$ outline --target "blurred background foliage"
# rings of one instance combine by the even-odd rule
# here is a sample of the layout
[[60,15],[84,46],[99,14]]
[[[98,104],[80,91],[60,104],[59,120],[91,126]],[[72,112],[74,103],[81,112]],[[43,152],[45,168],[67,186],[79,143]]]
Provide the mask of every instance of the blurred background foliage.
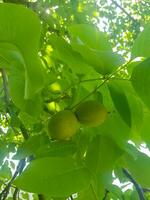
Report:
[[150,14],[150,2],[145,0],[83,0],[57,0],[53,1],[49,0],[28,1],[18,0],[6,0],[2,2],[9,2],[14,3],[23,4],[29,7],[35,11],[39,16],[42,22],[43,26],[44,42],[47,43],[47,37],[48,32],[54,32],[62,36],[67,36],[67,29],[68,25],[76,23],[80,24],[95,24],[100,30],[105,32],[108,34],[115,51],[121,51],[122,54],[127,55],[130,51],[133,41],[146,24],[150,21],[149,12]]

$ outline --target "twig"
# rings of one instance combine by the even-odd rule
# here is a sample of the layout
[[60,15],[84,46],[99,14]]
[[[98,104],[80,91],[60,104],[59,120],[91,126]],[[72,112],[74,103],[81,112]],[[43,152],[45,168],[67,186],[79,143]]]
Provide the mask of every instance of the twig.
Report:
[[45,198],[42,194],[38,194],[38,199],[41,200],[45,200]]
[[102,86],[108,81],[108,78],[106,79],[99,85],[87,95],[83,98],[76,104],[70,108],[71,110],[78,106],[79,105],[85,100],[93,94]]
[[105,190],[105,196],[104,194],[103,200],[106,200],[107,196],[109,192],[106,188]]
[[92,79],[86,79],[80,80],[79,84],[80,83],[89,82],[95,81],[104,80],[104,78],[94,78]]
[[146,192],[150,192],[150,189],[148,188],[143,188],[143,192],[145,193]]
[[[7,185],[4,181],[0,180],[0,181],[3,185],[7,186]],[[16,187],[12,185],[11,187],[15,189],[16,189]]]
[[9,193],[10,188],[13,181],[14,181],[18,174],[20,174],[22,172],[25,165],[25,159],[21,159],[23,160],[20,160],[15,172],[14,173],[13,177],[11,179],[6,186],[2,191],[0,194],[0,198],[1,200],[5,200],[7,197]]
[[19,194],[19,189],[17,188],[15,188],[15,190],[13,194],[13,200],[17,200],[18,192]]
[[73,200],[72,194],[70,197],[71,200]]
[[113,78],[113,76],[119,72],[127,66],[132,60],[130,59],[127,63],[122,66],[115,71],[113,72],[108,76],[104,79],[103,78],[103,82],[99,85],[86,96],[83,98],[76,104],[72,107],[70,108],[71,110],[78,106],[79,105],[85,100],[93,94],[102,86],[109,80]]
[[142,200],[146,200],[144,196],[144,192],[142,188],[131,175],[127,170],[123,168],[124,169],[122,169],[124,174],[125,174],[128,179],[129,177],[129,179],[133,184],[139,196],[139,199]]
[[20,124],[20,129],[23,136],[26,141],[29,137],[27,130],[24,125],[18,117]]

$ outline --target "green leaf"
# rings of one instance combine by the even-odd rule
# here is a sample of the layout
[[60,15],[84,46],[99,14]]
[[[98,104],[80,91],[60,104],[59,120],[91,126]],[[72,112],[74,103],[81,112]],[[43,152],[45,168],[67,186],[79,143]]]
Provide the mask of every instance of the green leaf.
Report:
[[8,165],[8,161],[7,161],[1,166],[0,171],[0,177],[6,179],[4,178],[10,179],[12,174],[11,175],[11,170]]
[[9,149],[8,151],[7,143],[3,141],[0,141],[0,166],[2,165],[4,158],[8,155]]
[[150,58],[147,59],[135,67],[132,73],[131,80],[133,86],[136,92],[148,108],[150,108],[150,94],[149,90],[150,80]]
[[126,191],[125,191],[123,195],[123,196],[125,200],[139,200],[139,196],[136,190],[134,189],[130,189]]
[[134,43],[132,49],[132,56],[133,58],[138,57],[150,57],[150,41],[149,37],[150,33],[150,24],[146,25],[146,26],[143,32],[139,34]]
[[25,73],[22,69],[22,67],[19,62],[15,61],[17,62],[13,62],[13,68],[10,68],[10,72],[8,76],[8,82],[10,90],[10,94],[15,105],[23,111],[28,113],[29,114],[34,116],[39,115],[42,109],[42,101],[40,95],[41,94],[33,94],[35,95],[31,97],[33,98],[27,99],[25,99]]
[[105,136],[97,135],[93,140],[89,146],[87,153],[86,159],[86,163],[89,168],[91,171],[99,174],[103,174],[103,173],[113,169],[115,165],[116,160],[122,155],[122,151],[115,143],[111,138]]
[[129,105],[128,100],[125,93],[120,85],[119,85],[115,82],[111,82],[107,84],[109,85],[108,86],[112,99],[117,111],[118,111],[123,120],[126,122],[129,127],[131,127],[132,123],[131,125],[131,113]]
[[35,135],[30,137],[30,138],[20,145],[17,151],[16,155],[13,156],[13,159],[19,159],[19,160],[32,155],[35,155],[35,153],[39,148],[40,147],[44,145],[45,145],[51,141],[47,138],[49,137],[43,134],[38,134],[40,135]]
[[141,100],[137,95],[133,87],[132,86],[131,81],[127,81],[117,80],[117,84],[121,90],[123,90],[124,93],[127,99],[130,110],[131,116],[131,125],[132,123],[131,130],[133,132],[139,134],[139,132],[141,128],[143,121],[143,104]]
[[[99,179],[104,188],[113,193],[116,198],[117,198],[118,196],[119,200],[122,192],[118,186],[114,185],[113,184],[114,178],[112,174],[112,171],[108,171],[104,173],[99,177]],[[115,199],[114,197],[113,199]]]
[[142,187],[149,188],[150,186],[150,177],[149,173],[150,163],[150,158],[145,154],[141,152],[140,153],[137,149],[137,158],[135,159],[131,156],[127,154],[125,154],[124,159],[125,166],[129,171],[132,175],[135,180],[140,184],[141,184]]
[[135,132],[139,133],[140,130],[142,126],[143,120],[143,105],[142,103],[136,95],[132,94],[127,90],[126,93],[128,101],[130,108],[131,116],[132,126],[132,130]]
[[60,157],[52,158],[48,157],[50,158],[44,158],[35,160],[31,162],[31,163],[20,176],[16,178],[14,184],[18,187],[29,192],[39,193],[40,194],[48,194],[54,197],[60,197],[69,196],[74,193],[78,192],[87,187],[90,183],[91,179],[91,175],[87,169],[82,165],[78,164],[74,159],[68,157],[64,158],[58,158]]
[[[124,63],[124,59],[119,55],[115,53],[113,53],[107,38],[105,34],[97,30],[96,27],[93,27],[89,25],[83,25],[79,24],[81,25],[72,25],[69,29],[70,33],[72,37],[71,41],[71,45],[75,51],[79,52],[88,64],[93,66],[96,71],[103,74],[110,73],[119,66],[123,64]],[[85,32],[86,29],[89,32]]]
[[[42,66],[41,62],[38,57],[38,51],[41,29],[41,25],[40,21],[35,13],[31,10],[23,6],[14,4],[10,4],[4,3],[6,4],[0,4],[0,20],[1,18],[0,25],[1,29],[0,30],[0,43],[1,49],[4,45],[5,47],[3,54],[2,52],[3,56],[5,53],[5,57],[4,59],[8,60],[11,54],[11,57],[15,60],[16,60],[16,56],[18,57],[19,53],[18,52],[15,56],[14,53],[14,48],[16,52],[17,47],[18,48],[25,61],[25,82],[26,80],[24,94],[25,98],[28,98],[32,96],[36,93],[42,88],[44,83],[43,76]],[[15,46],[15,48],[13,47],[11,52],[10,50],[11,45]],[[10,51],[10,55],[9,54]]]
[[143,122],[140,132],[140,134],[143,140],[147,143],[148,147],[150,147],[150,112],[149,111],[145,111],[144,113]]
[[78,192],[78,196],[76,200],[86,200],[84,199],[89,200],[95,200],[95,195],[91,187],[91,184],[89,187],[79,193]]
[[126,148],[126,144],[129,139],[129,135],[130,131],[131,131],[129,127],[121,118],[119,114],[115,113],[110,113],[112,114],[109,114],[107,119],[105,123],[100,126],[98,132],[99,130],[99,133],[103,134],[112,138],[119,147],[124,150]]
[[14,45],[9,43],[0,43],[0,63],[3,68],[7,68],[9,69],[14,60],[18,60],[22,65],[22,66],[25,65],[25,62],[23,57],[21,53],[18,48]]
[[92,25],[82,24],[74,24],[69,27],[69,32],[70,32],[72,37],[73,37],[77,40],[78,40],[81,45],[83,44],[87,45],[90,49],[94,49],[100,51],[112,51],[111,46],[105,33],[99,31],[98,28]]
[[49,40],[53,47],[55,51],[54,50],[53,56],[58,59],[62,61],[68,65],[68,66],[72,71],[73,72],[77,74],[85,74],[90,72],[91,74],[96,75],[98,74],[93,70],[91,66],[85,63],[81,56],[76,52],[74,52],[69,44],[63,39],[53,34],[49,37]]
[[35,153],[36,158],[42,157],[59,156],[59,157],[64,156],[73,156],[77,150],[77,146],[73,143],[69,141],[54,141],[56,142],[52,142],[45,145],[40,145],[42,146],[38,147],[34,153]]

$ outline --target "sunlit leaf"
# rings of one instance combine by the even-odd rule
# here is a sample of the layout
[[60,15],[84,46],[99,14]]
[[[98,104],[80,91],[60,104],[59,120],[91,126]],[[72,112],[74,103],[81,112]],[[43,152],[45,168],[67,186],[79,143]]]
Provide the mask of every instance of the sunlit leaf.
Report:
[[[42,65],[38,57],[39,39],[40,41],[41,26],[40,21],[35,13],[29,9],[23,6],[14,4],[8,4],[4,3],[6,4],[0,4],[0,20],[1,18],[0,25],[0,47],[3,48],[5,44],[5,49],[3,53],[0,53],[4,56],[4,60],[10,60],[10,56],[13,60],[20,59],[19,54],[16,50],[18,48],[22,55],[24,59],[25,65],[23,66],[25,69],[25,80],[24,97],[27,98],[31,97],[31,96],[39,91],[43,86],[43,76]],[[11,51],[11,48],[13,44],[14,46]],[[11,67],[13,67],[12,64],[11,62]]]
[[86,64],[80,55],[72,50],[71,46],[63,39],[53,34],[49,38],[50,43],[51,43],[55,50],[53,56],[67,64],[68,66],[72,71],[73,72],[79,74],[89,73],[89,72],[94,75],[94,74],[98,74],[92,68],[90,65]]
[[42,106],[42,102],[41,98],[39,94],[35,94],[31,99],[25,99],[24,93],[25,89],[25,74],[21,67],[20,63],[16,62],[14,62],[14,68],[11,68],[10,71],[8,78],[9,88],[10,86],[10,92],[12,99],[17,107],[18,107],[23,111],[28,113],[29,114],[34,116],[39,115],[40,111],[41,113]]
[[130,128],[131,126],[131,113],[128,101],[125,93],[121,87],[116,83],[112,82],[111,81],[108,85],[108,86],[112,99],[117,111],[118,111],[123,120],[127,123]]
[[99,135],[95,137],[89,146],[87,153],[86,159],[87,165],[91,171],[96,173],[101,174],[107,171],[112,170],[115,165],[116,160],[121,156],[122,152],[122,151],[115,143],[111,138]]
[[81,45],[87,45],[89,48],[101,51],[111,51],[111,46],[105,33],[99,31],[96,27],[92,25],[82,24],[74,24],[76,25],[71,25],[69,28],[69,30],[73,37],[74,37],[79,41]]
[[35,153],[39,148],[40,147],[46,145],[51,142],[49,140],[48,138],[49,137],[43,134],[38,134],[40,135],[36,135],[32,136],[26,141],[20,145],[17,151],[16,155],[13,156],[14,159],[19,159],[19,160],[29,156],[34,155],[35,157]]
[[140,183],[142,187],[144,187],[149,188],[150,186],[150,178],[149,174],[150,160],[149,156],[148,156],[145,154],[138,151],[137,152],[137,158],[135,159],[129,155],[127,153],[124,158],[125,166],[129,171],[138,183]]
[[[69,29],[72,37],[71,41],[71,45],[75,51],[79,52],[83,57],[88,64],[93,66],[95,70],[99,73],[105,74],[108,73],[112,72],[117,67],[123,64],[124,63],[124,59],[119,55],[117,53],[113,53],[111,47],[105,34],[99,31],[94,27],[89,25],[85,25],[79,24],[81,25],[72,25]],[[88,31],[86,33],[85,29],[86,30]]]
[[15,180],[14,184],[24,190],[30,192],[38,193],[43,194],[48,194],[54,197],[60,197],[69,196],[69,195],[77,192],[83,189],[89,185],[91,180],[91,175],[87,169],[82,165],[81,165],[76,162],[71,158],[60,158],[58,157],[54,158],[48,157],[50,158],[45,158],[34,160],[20,176]]
[[149,57],[150,55],[150,42],[149,38],[150,32],[150,24],[149,24],[145,26],[145,28],[142,33],[140,33],[134,42],[132,49],[132,57]]
[[150,80],[150,60],[149,58],[145,60],[135,67],[132,73],[131,80],[133,86],[135,90],[139,96],[148,108],[150,108],[150,94],[149,90]]

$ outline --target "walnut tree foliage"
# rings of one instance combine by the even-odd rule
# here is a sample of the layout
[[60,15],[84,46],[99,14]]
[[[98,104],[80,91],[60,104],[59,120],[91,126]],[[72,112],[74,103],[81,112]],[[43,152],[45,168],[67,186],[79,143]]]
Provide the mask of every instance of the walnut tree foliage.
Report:
[[[40,0],[35,1],[19,0],[4,0],[0,4],[0,199],[5,200],[29,199],[50,200],[68,200],[72,199],[81,200],[139,200],[150,199],[150,177],[149,173],[150,163],[149,155],[150,141],[150,46],[150,26],[149,22],[150,16],[150,4],[148,0],[119,0]],[[104,106],[107,110],[107,118],[101,125],[94,127],[89,127],[81,123],[74,136],[66,140],[53,139],[48,134],[48,123],[58,111],[68,110],[75,114],[78,106],[87,101],[93,101]],[[126,186],[130,186],[129,190]]]

